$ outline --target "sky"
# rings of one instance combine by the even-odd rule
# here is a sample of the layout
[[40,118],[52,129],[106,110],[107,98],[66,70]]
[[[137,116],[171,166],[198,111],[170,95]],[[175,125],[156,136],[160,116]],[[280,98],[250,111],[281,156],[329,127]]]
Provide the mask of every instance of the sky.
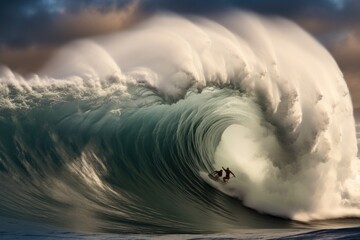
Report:
[[182,14],[191,14],[210,15],[214,12],[233,7],[253,11],[264,15],[285,17],[297,23],[321,42],[334,57],[343,72],[351,94],[355,108],[360,108],[360,0],[354,0],[205,0],[71,0],[35,0],[29,1],[17,0],[0,1],[0,63],[9,67],[13,70],[22,74],[36,72],[54,53],[59,47],[72,40],[105,34],[118,31],[122,31],[143,20],[148,16],[157,11],[170,11]]

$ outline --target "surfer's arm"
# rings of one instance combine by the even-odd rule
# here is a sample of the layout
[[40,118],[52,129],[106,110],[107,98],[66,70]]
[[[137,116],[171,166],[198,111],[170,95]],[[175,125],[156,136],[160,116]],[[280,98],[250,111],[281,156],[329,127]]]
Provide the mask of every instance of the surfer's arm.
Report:
[[225,171],[226,171],[224,167],[221,168]]
[[235,177],[236,177],[234,173],[232,171],[231,174]]

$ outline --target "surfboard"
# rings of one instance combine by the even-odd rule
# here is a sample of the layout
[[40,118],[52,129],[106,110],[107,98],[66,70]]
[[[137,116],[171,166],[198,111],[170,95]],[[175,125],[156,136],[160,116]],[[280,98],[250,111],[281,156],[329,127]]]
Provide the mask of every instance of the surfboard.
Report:
[[222,184],[226,184],[226,182],[224,182],[222,178],[218,176],[215,176],[210,173],[209,175],[208,173],[209,178],[214,181]]

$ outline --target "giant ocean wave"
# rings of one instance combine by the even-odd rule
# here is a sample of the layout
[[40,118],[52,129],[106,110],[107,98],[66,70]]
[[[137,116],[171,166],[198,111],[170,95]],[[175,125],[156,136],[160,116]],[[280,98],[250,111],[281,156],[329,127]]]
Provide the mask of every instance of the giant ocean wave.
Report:
[[[257,227],[286,226],[290,222],[283,220],[272,221],[272,216],[301,221],[356,216],[360,216],[357,146],[351,99],[341,72],[328,52],[304,31],[289,21],[277,18],[268,19],[238,10],[215,16],[211,19],[195,16],[184,17],[166,13],[157,14],[128,30],[115,34],[75,42],[63,47],[51,61],[36,75],[22,77],[3,66],[0,75],[0,187],[0,212],[1,216],[20,217],[76,229],[118,232],[198,232]],[[208,180],[207,173],[222,167],[229,167],[236,175],[226,186]]]

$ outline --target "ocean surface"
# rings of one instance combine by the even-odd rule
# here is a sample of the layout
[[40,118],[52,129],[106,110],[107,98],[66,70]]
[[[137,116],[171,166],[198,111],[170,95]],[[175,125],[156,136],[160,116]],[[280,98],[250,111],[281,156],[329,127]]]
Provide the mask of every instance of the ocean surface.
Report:
[[[196,16],[180,16],[168,13],[158,13],[126,31],[111,35],[77,41],[64,46],[42,70],[33,75],[22,76],[3,66],[0,71],[0,239],[169,239],[352,239],[359,239],[360,209],[360,183],[358,149],[360,126],[355,123],[350,95],[342,74],[332,56],[315,40],[295,24],[283,19],[263,17],[235,10],[208,18]],[[226,185],[212,180],[207,174],[227,166],[235,174]]]

